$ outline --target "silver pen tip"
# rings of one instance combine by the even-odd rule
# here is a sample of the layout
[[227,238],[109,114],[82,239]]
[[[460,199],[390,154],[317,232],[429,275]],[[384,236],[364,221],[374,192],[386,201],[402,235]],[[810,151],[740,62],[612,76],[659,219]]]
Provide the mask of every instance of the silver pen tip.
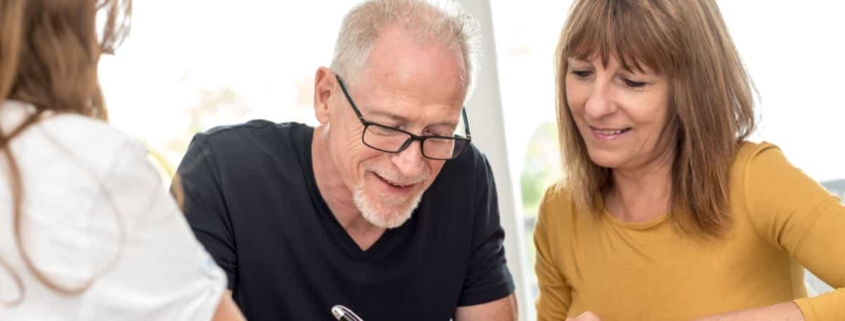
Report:
[[334,316],[337,320],[341,320],[342,317],[346,314],[342,306],[336,305],[331,308],[331,311]]

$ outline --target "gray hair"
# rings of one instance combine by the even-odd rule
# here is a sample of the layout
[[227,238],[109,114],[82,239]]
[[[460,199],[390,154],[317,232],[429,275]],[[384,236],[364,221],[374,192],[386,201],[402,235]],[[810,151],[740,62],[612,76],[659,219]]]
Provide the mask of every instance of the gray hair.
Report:
[[360,73],[383,29],[388,26],[398,25],[411,36],[421,41],[436,41],[451,49],[459,50],[463,59],[464,69],[460,81],[466,99],[470,96],[478,70],[477,61],[480,54],[481,38],[477,21],[463,10],[459,4],[451,0],[368,0],[352,8],[344,18],[336,43],[331,68],[335,72],[351,80]]

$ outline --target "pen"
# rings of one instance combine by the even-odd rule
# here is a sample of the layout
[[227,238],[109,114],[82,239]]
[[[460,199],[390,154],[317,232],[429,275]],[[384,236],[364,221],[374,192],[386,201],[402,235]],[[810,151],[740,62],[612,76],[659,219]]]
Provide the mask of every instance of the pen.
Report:
[[331,312],[338,321],[364,321],[359,317],[352,311],[344,306],[340,305],[336,305],[331,308]]

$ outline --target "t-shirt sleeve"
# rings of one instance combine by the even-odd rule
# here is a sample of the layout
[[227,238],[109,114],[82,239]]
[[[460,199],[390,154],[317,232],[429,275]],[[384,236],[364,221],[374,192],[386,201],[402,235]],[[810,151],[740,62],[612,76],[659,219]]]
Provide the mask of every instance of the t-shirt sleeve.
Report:
[[225,290],[225,275],[195,238],[174,200],[166,190],[159,173],[147,160],[145,150],[139,145],[127,141],[119,151],[102,183],[102,194],[96,198],[90,212],[91,222],[77,237],[92,240],[77,248],[79,256],[89,256],[93,253],[106,253],[95,250],[117,244],[113,262],[105,266],[102,274],[94,273],[94,282],[89,290],[80,294],[85,298],[82,309],[83,319],[104,320],[211,320]]
[[836,196],[826,190],[818,183],[790,164],[778,148],[766,143],[751,157],[746,167],[745,180],[745,189],[748,209],[755,227],[764,238],[774,245],[782,248],[804,267],[836,289],[832,292],[811,298],[799,299],[795,301],[803,313],[806,320],[845,320],[845,232],[845,207]]
[[489,165],[482,155],[476,163],[478,175],[476,183],[478,192],[475,196],[477,201],[472,240],[472,250],[467,273],[458,306],[470,306],[489,302],[506,297],[513,292],[514,288],[513,280],[506,264],[504,244],[504,231],[500,224],[499,210],[495,182]]
[[183,211],[190,226],[197,238],[227,275],[229,289],[233,290],[237,284],[237,257],[231,219],[228,213],[217,163],[211,146],[204,134],[197,134],[192,141],[185,156],[178,167],[177,176],[171,189],[177,196],[179,188],[183,197]]

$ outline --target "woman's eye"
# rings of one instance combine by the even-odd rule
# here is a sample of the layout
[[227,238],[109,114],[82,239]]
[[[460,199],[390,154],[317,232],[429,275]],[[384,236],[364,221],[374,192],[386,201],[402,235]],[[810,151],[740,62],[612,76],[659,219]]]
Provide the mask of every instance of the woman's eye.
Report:
[[641,88],[645,86],[646,84],[645,82],[641,82],[635,81],[629,79],[623,78],[623,80],[628,87],[635,88]]
[[581,79],[588,78],[592,73],[591,71],[587,70],[573,70],[571,73],[576,77]]

